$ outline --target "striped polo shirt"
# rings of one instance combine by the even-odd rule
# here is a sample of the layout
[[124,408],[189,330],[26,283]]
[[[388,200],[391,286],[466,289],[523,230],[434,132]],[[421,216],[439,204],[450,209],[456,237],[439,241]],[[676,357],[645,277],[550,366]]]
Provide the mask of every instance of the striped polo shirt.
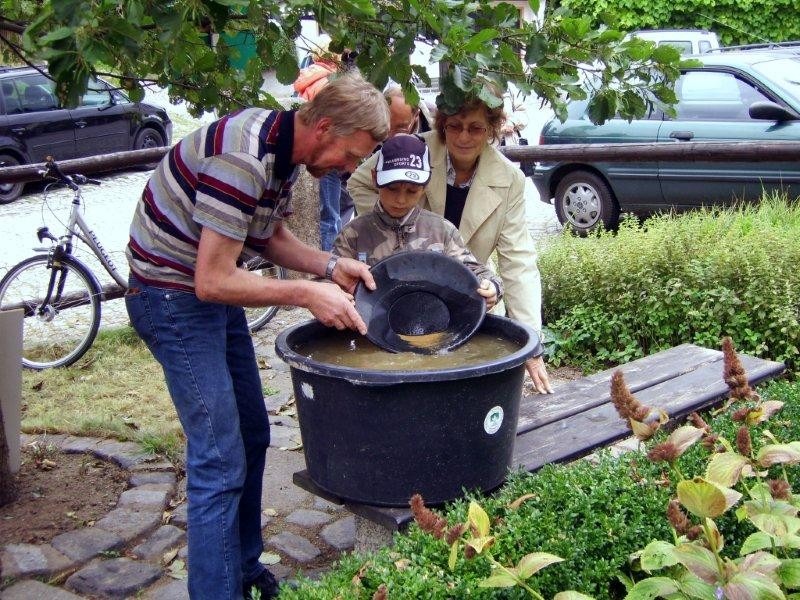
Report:
[[193,291],[196,259],[202,227],[208,227],[225,236],[243,242],[242,261],[254,257],[264,250],[278,223],[291,214],[290,190],[299,172],[291,161],[294,131],[294,111],[272,111],[250,107],[230,114],[192,133],[176,144],[159,164],[147,184],[135,211],[126,253],[131,271],[140,281],[153,286]]

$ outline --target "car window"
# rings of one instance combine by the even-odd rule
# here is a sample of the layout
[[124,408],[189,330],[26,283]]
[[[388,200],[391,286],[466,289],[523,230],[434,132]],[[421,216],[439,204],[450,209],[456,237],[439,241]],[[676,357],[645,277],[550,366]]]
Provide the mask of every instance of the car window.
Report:
[[36,75],[20,77],[17,82],[17,88],[20,92],[20,99],[21,107],[23,112],[37,112],[58,109],[58,104],[54,91],[55,85],[53,81],[42,75]]
[[701,53],[706,53],[710,51],[711,50],[711,46],[710,42],[706,41],[699,41],[698,44],[698,52]]
[[707,71],[690,71],[681,76],[676,85],[676,91],[679,101],[676,107],[677,118],[683,120],[704,120],[715,121],[750,120],[749,107],[753,102],[768,99],[752,85],[730,73]]
[[682,54],[693,54],[692,42],[687,40],[663,40],[658,43],[658,46],[663,46],[665,45],[674,47]]
[[3,105],[5,110],[5,114],[9,115],[18,114],[23,112],[19,91],[13,79],[8,79],[0,82],[0,92],[3,97]]
[[88,83],[88,88],[86,92],[81,98],[79,106],[83,107],[100,106],[105,106],[111,104],[111,93],[109,90],[109,86],[103,82],[93,78],[91,78]]
[[784,58],[760,62],[753,65],[754,70],[762,74],[775,83],[776,86],[784,90],[792,96],[798,101],[800,101],[800,57]]

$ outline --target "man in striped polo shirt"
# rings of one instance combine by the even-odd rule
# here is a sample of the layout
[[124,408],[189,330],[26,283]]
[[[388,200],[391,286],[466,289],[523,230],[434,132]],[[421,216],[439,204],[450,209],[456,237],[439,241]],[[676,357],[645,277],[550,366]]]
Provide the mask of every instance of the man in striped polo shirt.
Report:
[[[352,292],[360,279],[372,290],[375,285],[366,265],[355,260],[336,257],[303,244],[282,224],[291,211],[290,190],[301,163],[316,178],[334,170],[351,172],[388,133],[388,108],[381,93],[354,73],[335,80],[297,111],[274,111],[252,108],[232,113],[184,138],[165,156],[149,180],[133,217],[127,254],[131,271],[126,304],[132,323],[163,368],[168,387],[187,438],[188,549],[189,594],[192,599],[240,600],[259,588],[262,599],[277,596],[277,583],[258,560],[263,548],[260,523],[262,478],[269,439],[269,427],[255,355],[242,306],[291,305],[305,307],[325,325],[367,331],[354,307]],[[302,280],[270,280],[236,267],[244,260],[259,254],[280,265],[330,279],[331,283]]]

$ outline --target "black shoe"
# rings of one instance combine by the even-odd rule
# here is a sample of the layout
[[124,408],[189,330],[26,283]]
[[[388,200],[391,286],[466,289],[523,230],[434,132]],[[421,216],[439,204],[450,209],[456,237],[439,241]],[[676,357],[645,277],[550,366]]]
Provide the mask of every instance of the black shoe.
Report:
[[243,588],[245,600],[253,600],[253,590],[258,590],[260,593],[260,600],[269,600],[278,596],[279,590],[279,586],[277,581],[273,575],[269,570],[265,569],[255,579],[244,582]]

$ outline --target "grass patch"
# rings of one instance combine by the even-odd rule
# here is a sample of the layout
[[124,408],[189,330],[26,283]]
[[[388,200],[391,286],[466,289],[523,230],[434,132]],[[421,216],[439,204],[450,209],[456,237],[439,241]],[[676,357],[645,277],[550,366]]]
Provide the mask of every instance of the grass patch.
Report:
[[28,433],[63,433],[110,438],[141,443],[145,449],[174,458],[180,457],[184,439],[180,424],[166,388],[162,370],[131,327],[102,330],[87,355],[74,365],[61,369],[50,369],[38,372],[25,370],[23,374],[22,403],[22,430]]

